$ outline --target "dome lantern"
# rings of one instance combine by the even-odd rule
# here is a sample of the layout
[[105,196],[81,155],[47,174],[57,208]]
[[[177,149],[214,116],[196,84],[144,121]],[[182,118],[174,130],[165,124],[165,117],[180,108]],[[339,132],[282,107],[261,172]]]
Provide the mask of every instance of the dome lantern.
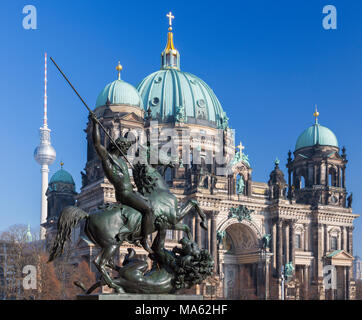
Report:
[[172,23],[172,19],[174,19],[174,17],[170,11],[169,13],[165,16],[169,18],[169,26],[168,31],[167,42],[166,46],[164,50],[161,54],[161,69],[175,69],[180,70],[180,55],[178,51],[175,47],[173,42]]

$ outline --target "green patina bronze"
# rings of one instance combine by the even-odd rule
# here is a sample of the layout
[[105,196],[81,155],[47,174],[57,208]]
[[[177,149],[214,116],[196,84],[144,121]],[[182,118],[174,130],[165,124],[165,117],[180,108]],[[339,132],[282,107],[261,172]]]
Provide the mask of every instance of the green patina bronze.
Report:
[[187,120],[187,118],[184,106],[179,106],[177,109],[176,115],[175,117],[177,122],[186,122]]
[[262,238],[262,248],[265,249],[269,249],[270,247],[271,234],[264,234]]
[[240,176],[237,182],[237,184],[236,188],[237,194],[243,194],[245,185],[244,180],[245,179],[241,176]]
[[294,272],[294,267],[292,262],[291,261],[285,264],[285,276],[287,279],[291,277],[292,277],[292,276]]
[[217,232],[217,238],[218,244],[221,244],[226,235],[226,231],[224,229],[223,231],[219,230]]
[[235,218],[240,222],[246,219],[250,221],[251,221],[251,213],[255,212],[253,211],[255,210],[249,210],[246,206],[242,205],[237,206],[239,207],[233,208],[235,207],[230,208],[229,214],[228,216],[229,220],[231,218]]
[[[49,262],[63,254],[65,242],[70,239],[71,231],[81,220],[85,220],[84,232],[91,241],[100,247],[100,253],[93,262],[102,276],[101,282],[95,284],[87,290],[80,283],[76,284],[87,292],[93,291],[100,283],[105,284],[119,293],[170,293],[182,288],[187,288],[206,279],[211,273],[213,269],[213,262],[209,253],[205,250],[201,250],[193,240],[189,227],[180,221],[194,209],[201,218],[200,226],[207,230],[205,223],[205,215],[196,200],[190,199],[180,207],[176,197],[172,194],[157,167],[161,166],[165,170],[174,164],[162,161],[158,166],[151,166],[147,158],[150,156],[148,148],[139,148],[139,161],[132,166],[134,180],[138,191],[134,191],[130,178],[127,164],[124,158],[132,144],[124,138],[118,138],[115,142],[117,146],[112,145],[107,149],[101,145],[98,121],[91,112],[91,118],[93,122],[93,142],[96,150],[102,162],[103,171],[110,182],[114,186],[117,203],[101,206],[98,212],[90,214],[75,206],[66,207],[61,213],[58,222],[58,229],[55,240],[50,251]],[[125,241],[137,245],[141,244],[154,262],[153,270],[148,270],[145,262],[132,258],[132,251],[121,267],[114,264],[114,255],[118,252],[120,245]],[[188,237],[180,240],[181,248],[175,247],[172,253],[164,249],[164,245],[167,229],[184,231]],[[148,235],[157,231],[157,236],[150,248],[147,239]],[[107,271],[107,267],[118,272],[118,276],[113,279]]]

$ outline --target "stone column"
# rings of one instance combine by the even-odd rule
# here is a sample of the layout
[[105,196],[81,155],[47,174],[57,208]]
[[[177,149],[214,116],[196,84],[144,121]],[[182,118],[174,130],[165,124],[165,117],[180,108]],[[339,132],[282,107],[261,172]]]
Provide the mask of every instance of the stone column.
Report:
[[198,245],[200,249],[202,246],[201,242],[202,238],[201,232],[200,219],[199,215],[197,214],[196,213],[195,222],[195,241]]
[[326,159],[325,164],[325,186],[328,186],[328,162]]
[[318,165],[314,164],[313,169],[313,183],[314,185],[318,184],[317,181],[317,166]]
[[278,277],[280,273],[281,272],[281,268],[283,264],[283,224],[282,220],[279,220],[277,223],[277,267]]
[[344,228],[343,226],[339,227],[341,228],[341,243],[340,248],[341,250],[345,250],[345,241],[344,237],[345,231],[344,233]]
[[269,282],[270,278],[270,260],[266,254],[265,259],[265,288],[265,300],[268,300],[269,298],[270,290],[270,286]]
[[290,255],[289,257],[290,249],[290,242],[289,225],[289,221],[287,221],[284,226],[284,247],[285,263],[288,263],[290,260]]
[[348,245],[347,249],[349,254],[353,255],[353,231],[354,227],[352,226],[353,227],[348,227],[347,230],[347,239],[348,239],[347,241]]
[[211,215],[211,249],[210,253],[211,253],[214,259],[214,270],[216,270],[217,262],[217,241],[216,237],[217,231],[217,227],[216,216],[217,216],[216,212],[212,212]]
[[309,266],[305,265],[303,269],[304,269],[303,272],[304,278],[303,280],[304,284],[305,296],[304,298],[308,297],[309,293]]
[[338,165],[337,170],[338,170],[337,177],[337,187],[341,187],[341,169]]
[[294,267],[295,267],[295,222],[297,221],[293,220],[290,223],[290,228],[289,226],[290,232],[290,255],[289,257],[292,262]]
[[196,238],[195,225],[195,218],[196,220],[195,214],[193,214],[191,220],[191,231],[194,239]]
[[309,245],[308,230],[309,225],[308,224],[304,224],[304,251],[308,251],[309,249]]
[[345,166],[343,166],[342,171],[342,188],[345,188]]
[[325,224],[323,225],[324,231],[324,254],[325,256],[328,251],[328,240],[327,225]]
[[273,261],[272,265],[274,269],[277,269],[277,263],[276,265],[277,257],[277,227],[275,221],[273,221],[272,228],[272,247],[273,257]]
[[345,267],[346,269],[346,273],[345,271],[346,275],[346,300],[349,300],[350,298],[350,291],[351,293],[350,286],[350,267]]
[[323,241],[322,243],[323,235],[323,224],[317,224],[314,226],[318,229],[316,230],[317,234],[317,246],[316,251],[317,255],[314,263],[315,267],[314,277],[317,282],[319,278],[323,277],[323,266],[322,262],[323,250]]
[[210,253],[211,247],[211,221],[210,216],[207,216],[207,225],[208,229],[207,231],[208,237],[207,241],[208,245],[208,249]]

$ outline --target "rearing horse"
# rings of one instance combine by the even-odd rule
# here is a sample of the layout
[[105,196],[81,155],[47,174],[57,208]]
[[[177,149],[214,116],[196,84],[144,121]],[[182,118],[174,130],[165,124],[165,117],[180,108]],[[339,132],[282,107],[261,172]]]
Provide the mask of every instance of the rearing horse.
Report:
[[[115,204],[93,214],[89,214],[80,208],[73,206],[66,207],[61,213],[58,222],[58,230],[52,247],[50,253],[49,261],[52,261],[63,253],[65,243],[70,237],[73,228],[77,225],[80,220],[86,219],[84,231],[90,240],[102,249],[94,261],[94,264],[102,275],[107,285],[119,293],[125,292],[122,288],[114,282],[108,273],[105,267],[109,267],[117,270],[117,266],[114,265],[114,256],[121,244],[125,241],[136,244],[142,238],[141,229],[142,214],[129,206],[119,204]],[[179,222],[194,208],[202,220],[200,224],[205,230],[205,214],[199,206],[197,201],[193,199],[189,199],[183,206],[179,208],[177,199],[170,191],[168,186],[159,172],[154,168],[148,164],[142,164],[136,163],[134,171],[134,179],[140,193],[147,198],[154,210],[154,216],[152,229],[150,233],[167,229],[180,230],[185,232],[190,240],[192,236],[188,226]]]

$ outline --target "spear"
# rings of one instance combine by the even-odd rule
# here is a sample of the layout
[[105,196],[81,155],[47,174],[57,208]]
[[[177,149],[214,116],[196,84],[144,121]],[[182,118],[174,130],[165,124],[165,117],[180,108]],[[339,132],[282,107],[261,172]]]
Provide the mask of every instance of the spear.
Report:
[[124,154],[118,145],[106,130],[102,124],[98,119],[93,111],[91,110],[83,99],[74,87],[67,77],[60,68],[57,64],[53,59],[54,58],[50,57],[51,60],[62,75],[80,99],[89,112],[93,117],[102,129],[113,144],[118,150],[120,153],[127,161],[130,165],[133,170],[134,168],[132,164]]

